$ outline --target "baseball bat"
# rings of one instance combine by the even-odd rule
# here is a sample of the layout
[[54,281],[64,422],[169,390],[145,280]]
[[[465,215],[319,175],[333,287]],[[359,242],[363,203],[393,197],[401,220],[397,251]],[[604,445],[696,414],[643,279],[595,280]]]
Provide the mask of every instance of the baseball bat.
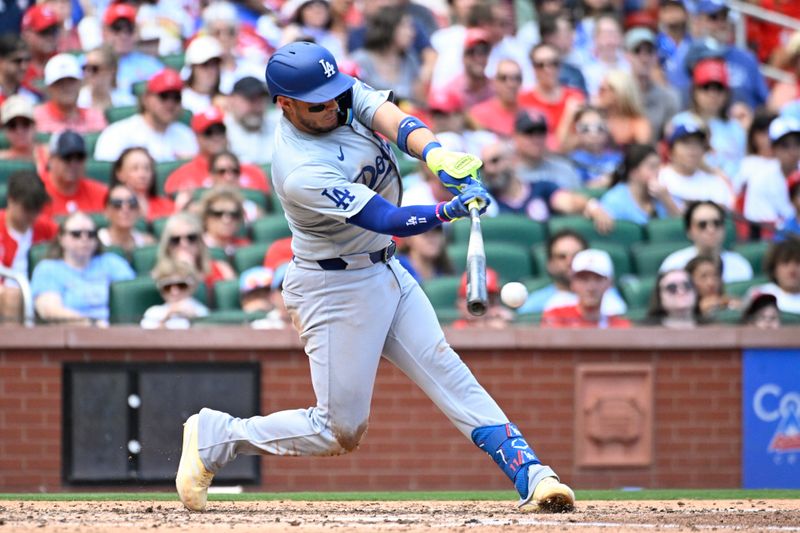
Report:
[[488,302],[486,274],[486,259],[479,210],[476,202],[471,202],[469,208],[471,225],[466,262],[467,274],[467,304],[468,310],[472,315],[481,316],[486,313]]

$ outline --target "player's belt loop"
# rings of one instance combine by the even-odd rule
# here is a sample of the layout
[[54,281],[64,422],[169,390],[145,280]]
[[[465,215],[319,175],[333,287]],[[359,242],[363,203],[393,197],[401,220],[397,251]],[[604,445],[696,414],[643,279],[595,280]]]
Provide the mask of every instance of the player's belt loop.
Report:
[[384,263],[388,263],[394,255],[396,251],[396,244],[393,240],[390,245],[383,249],[367,254],[354,255],[348,256],[349,262],[340,257],[315,261],[321,269],[330,271],[339,270],[345,270],[349,268],[363,268],[371,264]]
[[394,256],[396,249],[396,244],[393,240],[390,245],[383,249],[369,254],[370,259],[373,264],[380,262],[384,263],[388,263],[390,259]]

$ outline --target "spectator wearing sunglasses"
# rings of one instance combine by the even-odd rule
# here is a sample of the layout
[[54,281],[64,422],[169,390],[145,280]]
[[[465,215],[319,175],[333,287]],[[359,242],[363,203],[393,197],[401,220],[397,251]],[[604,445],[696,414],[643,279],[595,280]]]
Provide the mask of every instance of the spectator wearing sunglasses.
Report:
[[225,261],[213,259],[203,239],[203,227],[199,217],[189,212],[180,212],[170,216],[166,223],[159,242],[157,257],[157,263],[166,259],[188,262],[196,269],[202,281],[206,286],[207,294],[213,294],[213,286],[218,281],[237,278],[233,268]]
[[726,212],[721,206],[711,201],[699,201],[689,205],[684,214],[684,225],[687,236],[693,245],[676,251],[665,258],[658,271],[663,272],[679,269],[684,269],[690,260],[698,255],[708,256],[722,263],[722,275],[724,283],[750,280],[753,276],[752,266],[742,255],[734,251],[724,250]]
[[680,96],[675,90],[655,78],[659,71],[658,57],[656,46],[656,35],[647,27],[634,27],[626,33],[624,41],[627,59],[631,66],[631,72],[638,86],[643,102],[644,112],[651,126],[654,141],[661,139],[666,124],[680,109]]
[[21,40],[15,34],[0,34],[0,105],[6,99],[13,95],[17,94],[27,97],[34,103],[39,101],[41,95],[23,83],[26,71],[31,61],[32,57],[30,50],[25,41]]
[[237,190],[228,186],[222,186],[213,188],[205,192],[199,202],[199,209],[201,213],[204,231],[203,238],[207,247],[222,249],[227,257],[232,258],[238,248],[250,244],[250,240],[241,236],[244,220],[243,198]]
[[78,107],[78,100],[83,74],[78,60],[74,55],[65,53],[53,56],[46,64],[44,74],[44,79],[49,100],[35,108],[34,113],[38,132],[55,133],[68,129],[82,134],[101,131],[107,124],[104,113],[96,109]]
[[183,83],[178,73],[170,69],[164,69],[149,80],[141,100],[141,112],[132,116],[109,125],[102,133],[98,139],[95,150],[95,159],[115,162],[126,148],[137,146],[146,148],[156,162],[172,161],[190,158],[197,154],[198,148],[195,136],[190,127],[178,121],[182,111],[181,104],[181,94]]
[[135,98],[130,91],[117,87],[116,79],[118,67],[117,57],[112,48],[106,44],[87,52],[82,67],[84,84],[80,91],[77,102],[79,107],[93,109],[103,112],[110,107],[130,106],[136,104]]
[[568,156],[576,167],[585,187],[608,187],[612,174],[622,159],[622,155],[620,151],[611,147],[609,131],[602,115],[598,109],[586,106],[575,115],[575,126],[577,143],[575,148]]
[[103,42],[110,45],[118,58],[117,87],[130,92],[133,84],[140,81],[149,80],[164,68],[163,64],[157,59],[135,49],[137,32],[136,23],[137,8],[127,3],[110,3],[103,16],[103,26],[102,30]]
[[675,269],[659,273],[651,296],[646,319],[643,323],[647,325],[657,325],[672,329],[692,329],[698,326],[700,322],[697,293],[688,272],[682,269]]
[[90,213],[103,212],[107,188],[104,184],[86,177],[86,164],[87,154],[85,142],[81,135],[71,130],[66,130],[52,136],[50,140],[50,157],[48,163],[48,171],[42,176],[48,193],[52,201],[45,208],[43,213],[51,218],[79,211]]
[[31,89],[36,86],[37,82],[43,78],[45,65],[49,59],[57,53],[62,24],[56,13],[50,6],[39,3],[30,7],[23,17],[21,27],[21,38],[26,43],[30,54],[30,60],[27,65],[23,80],[23,85]]
[[140,206],[136,195],[133,190],[122,184],[117,184],[109,188],[105,203],[105,215],[109,222],[108,226],[98,231],[98,238],[104,246],[116,246],[129,253],[136,248],[154,243],[155,239],[149,234],[134,228],[141,217]]
[[[210,173],[210,158],[216,154],[228,150],[227,130],[222,110],[216,107],[212,107],[192,117],[191,125],[195,135],[199,151],[194,158],[170,174],[165,183],[164,187],[167,194],[176,195],[176,204],[179,208],[183,208],[190,202],[193,191],[198,188],[208,188],[212,186],[214,181]],[[269,186],[265,175],[258,166],[244,164],[239,167],[238,183],[240,187],[268,192]]]
[[85,213],[79,211],[71,214],[62,220],[58,234],[49,252],[48,257],[37,264],[32,275],[31,289],[37,314],[44,322],[86,325],[94,324],[106,325],[109,317],[109,287],[112,282],[134,279],[135,274],[130,265],[117,254],[104,252],[97,238],[97,229],[92,219]]
[[546,143],[548,131],[548,124],[545,116],[536,111],[523,109],[519,111],[516,117],[513,140],[516,160],[516,173],[523,182],[532,183],[543,181],[553,182],[560,188],[570,190],[582,187],[582,180],[572,163],[567,159],[549,152]]
[[503,137],[510,138],[514,131],[514,123],[518,109],[518,98],[522,82],[522,72],[518,64],[510,59],[501,59],[498,64],[495,75],[492,79],[492,84],[494,91],[493,97],[474,106],[469,113],[469,118],[478,128],[487,130]]
[[190,329],[192,319],[207,316],[209,312],[208,308],[193,297],[199,282],[197,271],[191,264],[181,261],[166,260],[158,262],[151,274],[165,303],[152,306],[146,310],[140,323],[141,327],[145,329]]
[[[216,187],[225,186],[241,192],[242,187],[240,183],[242,165],[234,153],[227,150],[225,150],[211,156],[210,160],[210,174],[212,182],[212,187]],[[242,205],[244,212],[244,219],[246,223],[252,223],[264,214],[263,207],[248,198],[243,198]]]
[[155,162],[145,148],[134,147],[125,149],[112,167],[110,188],[120,184],[125,185],[131,189],[136,195],[140,212],[148,222],[171,215],[175,210],[173,199],[158,195],[155,170]]
[[41,144],[35,144],[35,135],[36,131],[34,115],[34,106],[30,99],[20,94],[15,94],[6,99],[0,107],[0,124],[9,144],[8,148],[0,150],[0,160],[25,160],[35,163],[40,172],[44,170],[48,156],[47,147]]

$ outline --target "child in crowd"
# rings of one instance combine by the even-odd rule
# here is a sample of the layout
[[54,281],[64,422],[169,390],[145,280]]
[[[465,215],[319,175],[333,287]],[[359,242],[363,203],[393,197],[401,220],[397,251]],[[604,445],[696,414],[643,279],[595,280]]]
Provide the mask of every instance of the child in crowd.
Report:
[[209,309],[193,297],[199,282],[199,276],[193,266],[186,262],[167,259],[159,262],[151,274],[165,303],[152,306],[147,309],[140,324],[143,329],[188,329],[191,325],[191,320],[208,315]]

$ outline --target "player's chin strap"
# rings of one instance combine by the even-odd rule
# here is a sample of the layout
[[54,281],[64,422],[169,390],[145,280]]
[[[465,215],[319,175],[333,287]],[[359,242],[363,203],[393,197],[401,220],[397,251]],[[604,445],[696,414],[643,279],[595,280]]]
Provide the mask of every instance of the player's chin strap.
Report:
[[476,428],[471,435],[474,443],[492,457],[497,464],[512,481],[522,498],[526,498],[528,491],[528,468],[532,465],[541,464],[534,452],[530,447],[515,424],[508,423],[503,425],[487,426]]

